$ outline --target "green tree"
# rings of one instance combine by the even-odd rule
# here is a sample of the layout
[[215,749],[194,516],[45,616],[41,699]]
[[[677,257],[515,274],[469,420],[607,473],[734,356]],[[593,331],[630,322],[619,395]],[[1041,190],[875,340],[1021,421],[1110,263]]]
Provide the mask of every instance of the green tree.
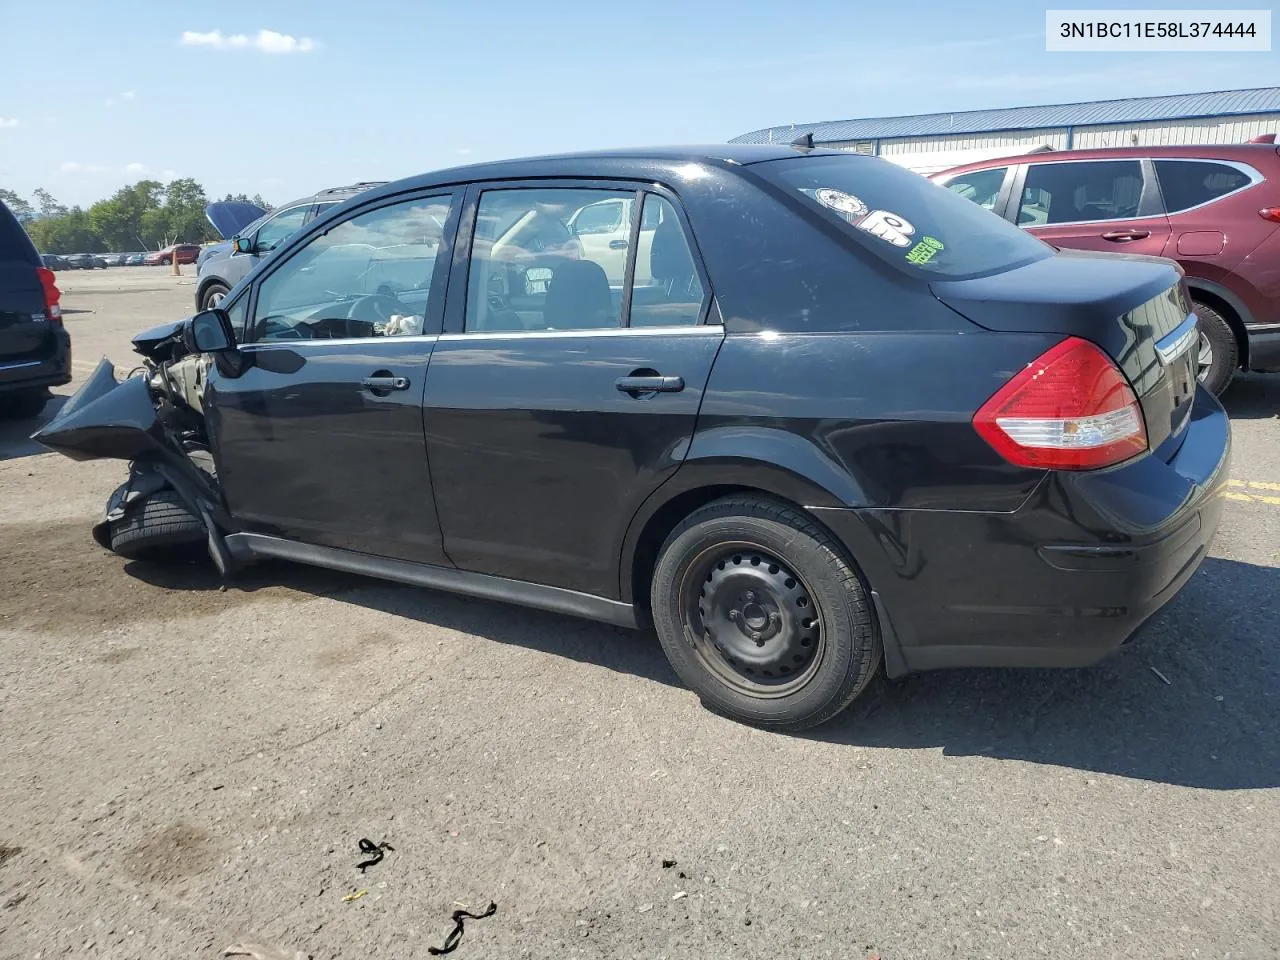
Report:
[[27,224],[35,217],[35,211],[31,204],[13,191],[6,189],[0,189],[0,199],[11,211],[20,223]]
[[107,249],[114,250],[125,250],[145,242],[142,238],[142,222],[144,214],[160,206],[163,187],[158,181],[144,180],[130,186],[123,187],[110,198],[93,204],[88,211],[91,225]]
[[99,252],[106,248],[92,228],[88,212],[77,206],[57,215],[43,216],[32,221],[27,227],[28,232],[38,249],[45,253],[64,254],[83,252]]
[[68,213],[68,209],[56,201],[48,191],[43,188],[37,188],[34,192],[34,196],[38,205],[40,217],[60,216]]

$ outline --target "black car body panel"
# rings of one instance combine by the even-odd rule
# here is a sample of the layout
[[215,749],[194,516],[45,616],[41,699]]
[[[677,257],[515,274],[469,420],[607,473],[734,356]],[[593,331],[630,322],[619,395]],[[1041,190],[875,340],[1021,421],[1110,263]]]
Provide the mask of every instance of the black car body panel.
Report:
[[[225,306],[252,333],[259,292],[296,254],[346,220],[397,201],[449,193],[456,201],[439,251],[421,336],[251,341],[209,372],[204,413],[226,510],[225,537],[232,554],[281,556],[621,622],[641,620],[655,558],[669,532],[690,511],[729,492],[764,493],[799,506],[834,535],[870,589],[891,672],[959,665],[1063,665],[1091,663],[1126,640],[1194,571],[1216,527],[1230,452],[1229,424],[1217,401],[1183,380],[1183,355],[1160,347],[1183,321],[1181,276],[1172,264],[1038,253],[1022,266],[956,281],[917,275],[866,249],[867,240],[782,187],[764,166],[799,154],[789,147],[721,146],[531,159],[445,171],[369,190],[294,235],[238,285]],[[701,324],[679,327],[467,333],[463,322],[478,191],[535,182],[553,187],[593,183],[661,194],[677,208],[708,297]],[[1153,450],[1108,469],[1075,473],[1015,466],[974,430],[974,413],[1010,379],[1069,336],[1095,343],[1124,371],[1141,403]],[[76,403],[42,442],[103,451],[78,425],[141,426],[140,394],[127,383],[90,403]],[[668,392],[628,392],[618,379],[640,375],[681,381]],[[152,350],[175,333],[171,327],[139,337]],[[116,457],[139,453],[120,436]]]
[[33,391],[69,382],[71,358],[70,338],[59,317],[48,316],[43,287],[37,270],[48,269],[16,217],[0,202],[0,395]]

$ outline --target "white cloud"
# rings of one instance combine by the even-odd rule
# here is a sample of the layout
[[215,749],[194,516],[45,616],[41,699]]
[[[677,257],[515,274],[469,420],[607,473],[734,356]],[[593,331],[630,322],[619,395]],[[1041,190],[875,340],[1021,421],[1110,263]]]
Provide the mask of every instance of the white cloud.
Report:
[[109,98],[105,100],[105,106],[109,108],[114,106],[116,102],[114,98]]
[[184,31],[180,39],[180,44],[188,46],[206,46],[217,50],[254,49],[264,53],[277,54],[307,53],[317,49],[319,43],[308,37],[296,38],[290,35],[264,29],[252,37],[245,34],[224,35],[219,29],[207,32]]
[[132,100],[136,98],[136,91],[131,90],[125,91],[120,94],[120,97],[125,100]]
[[56,117],[48,116],[43,118],[43,123],[51,125],[56,124],[58,121]]
[[465,156],[472,154],[472,149],[467,147],[455,149],[456,155]]
[[161,171],[161,177],[166,180],[172,180],[178,178],[178,173],[172,169],[166,168]]
[[105,168],[101,166],[89,164],[85,164],[73,161],[67,161],[60,164],[60,170],[65,173],[97,173],[104,172]]
[[0,129],[17,127],[19,123],[18,119],[14,118],[8,118],[0,116]]
[[124,172],[127,174],[143,174],[147,169],[144,164],[136,162],[128,163],[124,168]]

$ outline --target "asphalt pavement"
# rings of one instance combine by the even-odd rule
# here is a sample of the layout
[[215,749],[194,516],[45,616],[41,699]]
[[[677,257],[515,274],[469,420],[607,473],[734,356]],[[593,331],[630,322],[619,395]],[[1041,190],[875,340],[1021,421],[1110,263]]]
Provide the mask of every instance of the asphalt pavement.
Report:
[[[1226,396],[1237,444],[1224,520],[1204,567],[1136,643],[1094,669],[1069,671],[953,671],[878,682],[842,718],[803,737],[759,732],[710,715],[677,682],[653,637],[548,614],[283,564],[258,566],[224,593],[207,565],[129,563],[96,547],[88,531],[125,468],[120,462],[71,463],[25,440],[35,422],[0,427],[0,957],[211,958],[245,940],[317,957],[421,957],[447,937],[453,910],[498,904],[493,917],[467,921],[457,958],[1107,958],[1280,957],[1280,377],[1241,377]],[[58,274],[80,380],[104,353],[127,369],[133,332],[191,312],[193,267],[180,278],[159,267]],[[393,847],[362,873],[360,838]]]

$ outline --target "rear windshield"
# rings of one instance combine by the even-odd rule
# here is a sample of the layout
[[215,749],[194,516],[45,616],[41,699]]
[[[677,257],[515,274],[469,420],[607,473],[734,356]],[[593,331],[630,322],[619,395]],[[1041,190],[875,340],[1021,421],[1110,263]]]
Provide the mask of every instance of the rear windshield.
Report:
[[764,162],[754,166],[758,172],[807,198],[817,208],[845,223],[853,237],[878,257],[906,273],[934,279],[964,279],[1005,271],[1052,255],[1052,248],[1000,217],[911,171],[872,157],[824,155]]
[[33,244],[16,218],[4,203],[0,200],[0,261],[13,262],[25,262],[35,266],[41,266],[42,262]]

